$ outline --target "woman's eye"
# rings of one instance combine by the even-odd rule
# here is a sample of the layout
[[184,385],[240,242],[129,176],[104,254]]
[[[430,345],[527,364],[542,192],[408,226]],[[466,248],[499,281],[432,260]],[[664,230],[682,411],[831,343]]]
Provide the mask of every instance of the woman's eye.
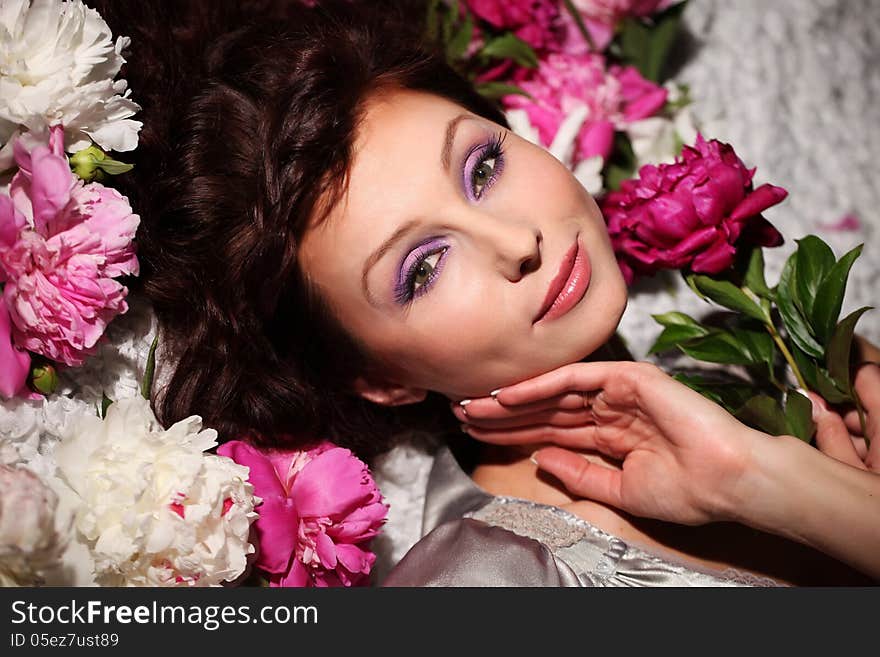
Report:
[[485,186],[492,177],[495,170],[496,158],[494,157],[482,161],[473,171],[472,176],[473,193],[476,198],[480,197]]
[[442,254],[442,251],[440,251],[429,255],[420,262],[415,269],[412,280],[412,284],[413,292],[417,290],[428,281],[429,281]]

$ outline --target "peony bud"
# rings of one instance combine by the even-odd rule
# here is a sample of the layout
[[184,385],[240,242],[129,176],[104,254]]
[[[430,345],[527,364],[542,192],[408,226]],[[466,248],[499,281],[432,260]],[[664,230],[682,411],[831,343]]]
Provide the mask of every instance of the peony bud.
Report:
[[72,170],[77,176],[86,182],[95,181],[100,182],[104,181],[106,174],[113,175],[124,173],[132,169],[133,165],[120,162],[108,157],[105,152],[93,144],[87,148],[78,151],[69,158]]
[[51,394],[57,386],[58,382],[58,378],[56,370],[51,364],[46,364],[34,367],[31,373],[31,381],[34,388],[45,395]]

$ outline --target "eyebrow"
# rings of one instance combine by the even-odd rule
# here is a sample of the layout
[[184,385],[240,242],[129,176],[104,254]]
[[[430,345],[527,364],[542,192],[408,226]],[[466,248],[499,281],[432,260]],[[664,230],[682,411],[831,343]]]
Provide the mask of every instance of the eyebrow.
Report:
[[[393,246],[415,228],[419,222],[416,218],[404,223],[390,236],[369,256],[365,262],[362,274],[362,287],[365,295],[370,303],[375,305],[375,299],[368,289],[368,275],[373,266],[386,254],[390,251]],[[457,127],[463,119],[470,118],[469,114],[462,113],[450,120],[446,127],[444,141],[441,153],[441,163],[444,169],[448,170],[450,166],[452,148],[454,144]]]
[[363,269],[362,278],[362,288],[369,302],[374,305],[376,304],[375,300],[368,287],[368,275],[371,268],[400,240],[415,228],[419,223],[418,219],[413,219],[404,223],[369,256],[366,261]]
[[448,170],[450,165],[452,147],[454,143],[455,136],[458,125],[463,119],[469,118],[469,114],[459,114],[448,123],[446,128],[443,148],[441,154],[441,163],[444,168]]

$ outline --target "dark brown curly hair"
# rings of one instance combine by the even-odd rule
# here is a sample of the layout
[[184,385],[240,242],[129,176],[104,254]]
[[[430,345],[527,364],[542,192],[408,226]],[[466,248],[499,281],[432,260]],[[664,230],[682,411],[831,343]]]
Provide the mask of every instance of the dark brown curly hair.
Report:
[[154,409],[164,425],[196,413],[225,440],[247,436],[256,444],[298,446],[326,438],[368,457],[388,447],[389,437],[404,428],[453,420],[444,401],[438,398],[405,410],[378,407],[350,392],[352,378],[370,364],[368,352],[342,330],[300,271],[297,248],[307,227],[323,218],[345,191],[353,144],[366,98],[390,87],[433,92],[504,126],[503,114],[447,65],[441,52],[421,38],[425,2],[321,0],[313,9],[293,0],[196,1],[91,0],[115,33],[132,38],[123,74],[142,109],[137,118],[144,122],[137,150],[126,156],[136,167],[117,181],[142,219],[137,240],[142,275],[132,284],[151,301],[166,340],[162,350],[176,366],[165,388],[152,391]]

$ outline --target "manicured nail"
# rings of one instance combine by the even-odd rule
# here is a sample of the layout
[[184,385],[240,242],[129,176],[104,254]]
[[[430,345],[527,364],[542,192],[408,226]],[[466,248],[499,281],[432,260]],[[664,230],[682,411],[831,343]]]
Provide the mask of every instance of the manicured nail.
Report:
[[529,459],[535,466],[539,466],[539,464],[536,458],[535,459],[535,454],[537,454],[537,450],[531,454]]
[[459,402],[459,405],[463,408],[470,404],[473,400],[471,399],[464,399]]
[[503,388],[499,388],[490,392],[490,395],[492,398],[497,400],[497,396]]

